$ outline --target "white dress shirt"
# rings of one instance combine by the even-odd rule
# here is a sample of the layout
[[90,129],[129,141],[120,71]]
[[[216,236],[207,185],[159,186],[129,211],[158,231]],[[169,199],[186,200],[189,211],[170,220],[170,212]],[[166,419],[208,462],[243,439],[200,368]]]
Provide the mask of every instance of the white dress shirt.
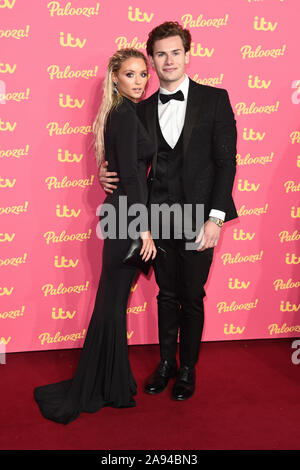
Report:
[[[158,102],[158,112],[159,122],[163,136],[172,149],[174,148],[180,136],[184,125],[187,102],[189,83],[189,77],[185,74],[185,79],[176,89],[171,92],[161,87],[159,89],[159,93],[166,94],[173,94],[180,90],[183,92],[184,97],[184,101],[181,101],[172,99],[163,105],[159,97]],[[224,221],[225,217],[225,212],[215,209],[211,209],[209,216],[216,217]]]

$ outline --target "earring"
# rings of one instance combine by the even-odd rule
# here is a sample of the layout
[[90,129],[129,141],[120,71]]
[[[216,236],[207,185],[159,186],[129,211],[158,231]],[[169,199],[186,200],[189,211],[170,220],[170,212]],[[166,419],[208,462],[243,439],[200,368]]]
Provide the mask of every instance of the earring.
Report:
[[113,82],[114,88],[113,92],[116,94],[118,93],[118,91],[117,87],[118,83],[117,82]]

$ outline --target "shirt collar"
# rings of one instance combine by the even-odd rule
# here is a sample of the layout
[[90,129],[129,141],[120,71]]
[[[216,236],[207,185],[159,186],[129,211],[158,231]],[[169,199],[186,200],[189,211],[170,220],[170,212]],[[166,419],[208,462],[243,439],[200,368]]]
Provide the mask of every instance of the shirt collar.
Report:
[[[183,92],[184,98],[186,100],[187,100],[189,84],[189,78],[187,74],[185,74],[185,78],[183,81],[176,89],[171,92],[161,87],[159,89],[159,93],[166,94],[173,94],[180,90]],[[161,104],[160,98],[159,101]]]

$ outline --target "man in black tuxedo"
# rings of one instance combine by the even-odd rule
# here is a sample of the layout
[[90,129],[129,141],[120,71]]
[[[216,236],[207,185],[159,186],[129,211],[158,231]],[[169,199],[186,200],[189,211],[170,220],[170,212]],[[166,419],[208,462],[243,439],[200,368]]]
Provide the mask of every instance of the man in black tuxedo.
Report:
[[[151,30],[147,43],[147,51],[151,64],[156,70],[160,83],[160,89],[147,99],[138,104],[137,112],[155,144],[156,150],[148,179],[149,183],[150,204],[167,204],[168,208],[175,204],[191,204],[192,210],[191,219],[195,229],[195,206],[202,204],[204,208],[204,222],[198,234],[194,239],[197,249],[187,250],[181,221],[172,213],[169,219],[160,218],[158,227],[159,236],[155,243],[163,249],[158,251],[154,263],[156,281],[159,287],[158,302],[158,319],[161,362],[145,384],[145,392],[156,395],[165,389],[171,377],[176,377],[171,396],[176,400],[185,400],[193,395],[195,388],[195,368],[198,358],[204,322],[203,299],[206,295],[204,288],[212,261],[214,248],[218,242],[223,223],[238,217],[232,197],[232,191],[236,170],[236,125],[227,90],[197,84],[186,75],[185,67],[189,60],[191,34],[176,22],[166,22]],[[112,191],[116,173],[108,173],[104,167],[100,172],[100,182],[105,190]],[[167,224],[172,236],[166,238],[162,235]],[[176,359],[178,333],[179,337],[179,370]]]

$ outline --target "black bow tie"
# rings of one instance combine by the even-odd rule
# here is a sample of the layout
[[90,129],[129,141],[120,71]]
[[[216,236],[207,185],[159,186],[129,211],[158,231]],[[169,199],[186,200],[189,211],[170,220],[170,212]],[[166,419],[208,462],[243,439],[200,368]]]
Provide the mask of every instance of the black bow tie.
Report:
[[180,90],[173,94],[162,94],[161,92],[159,96],[161,101],[164,104],[168,102],[169,100],[173,99],[181,101],[184,101],[184,96],[182,91]]

